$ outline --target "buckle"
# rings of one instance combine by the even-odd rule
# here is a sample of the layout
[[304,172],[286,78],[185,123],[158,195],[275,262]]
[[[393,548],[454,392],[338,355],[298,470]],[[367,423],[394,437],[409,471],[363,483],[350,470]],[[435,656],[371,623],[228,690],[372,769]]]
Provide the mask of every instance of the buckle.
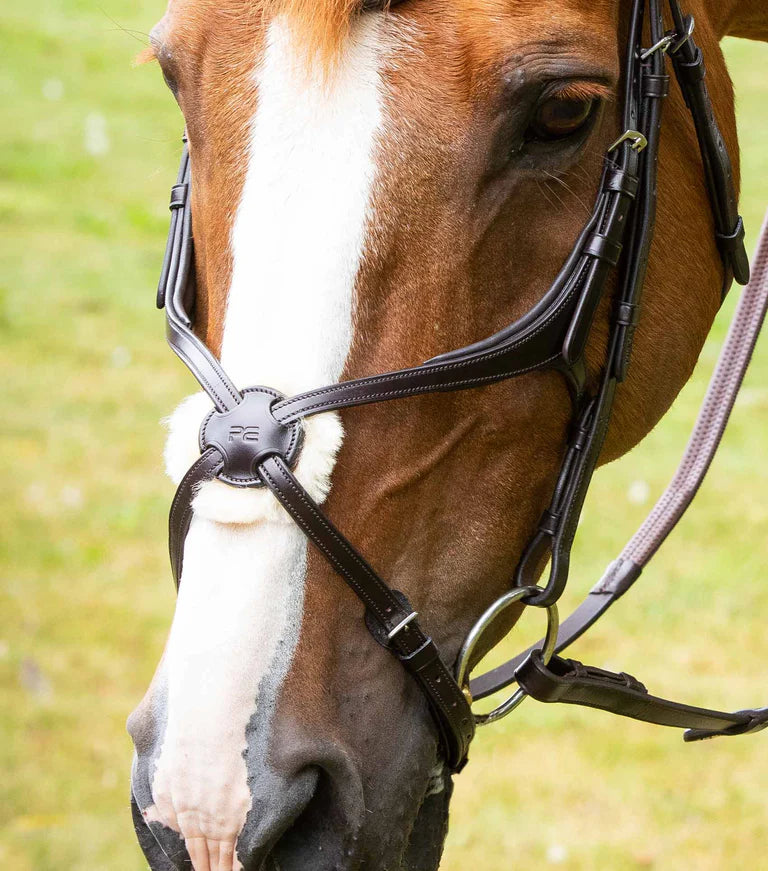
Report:
[[637,130],[628,129],[608,148],[607,153],[611,153],[624,143],[629,142],[631,147],[634,151],[639,152],[646,148],[648,144],[646,136]]
[[668,31],[662,38],[649,48],[640,52],[639,57],[640,61],[645,61],[657,52],[668,53],[672,55],[676,54],[684,44],[690,40],[694,30],[695,22],[692,15],[688,15],[685,19],[686,32],[681,36],[676,30]]
[[664,35],[661,39],[648,49],[640,52],[639,57],[640,61],[645,61],[657,52],[666,53],[677,38],[675,31]]
[[695,21],[693,15],[687,15],[685,18],[686,30],[685,34],[676,41],[668,50],[670,55],[676,54],[684,44],[690,40],[694,31],[695,25]]
[[414,620],[418,617],[418,612],[413,611],[397,624],[387,635],[387,640],[391,641]]

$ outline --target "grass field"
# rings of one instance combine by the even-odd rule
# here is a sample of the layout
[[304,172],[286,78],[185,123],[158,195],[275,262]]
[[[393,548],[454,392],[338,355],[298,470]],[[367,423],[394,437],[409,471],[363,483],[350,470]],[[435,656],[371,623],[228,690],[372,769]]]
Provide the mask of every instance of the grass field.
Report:
[[[161,11],[162,0],[35,0],[31,4],[7,2],[0,13],[0,101],[4,108],[0,137],[0,364],[3,399],[0,498],[0,866],[9,871],[137,871],[145,866],[134,843],[127,806],[130,747],[124,719],[142,694],[159,657],[174,603],[163,536],[171,486],[161,473],[162,418],[192,386],[166,348],[152,291],[165,234],[167,190],[176,168],[180,119],[155,69],[131,69],[131,59]],[[479,735],[468,770],[459,779],[444,869],[529,870],[557,865],[567,869],[727,869],[767,867],[768,815],[763,787],[768,777],[768,745],[764,736],[684,746],[675,733],[577,710],[552,710],[528,701],[514,717]],[[762,343],[718,462],[692,513],[655,563],[642,587],[615,608],[611,619],[574,650],[577,656],[639,673],[654,691],[727,707],[766,703],[768,471],[764,462],[768,419],[768,344]],[[666,420],[636,452],[597,476],[575,554],[573,603],[617,552],[671,475],[716,355],[735,293],[704,350],[696,376]],[[743,213],[754,235],[768,197],[767,46],[732,41],[726,47],[738,93],[745,182]]]

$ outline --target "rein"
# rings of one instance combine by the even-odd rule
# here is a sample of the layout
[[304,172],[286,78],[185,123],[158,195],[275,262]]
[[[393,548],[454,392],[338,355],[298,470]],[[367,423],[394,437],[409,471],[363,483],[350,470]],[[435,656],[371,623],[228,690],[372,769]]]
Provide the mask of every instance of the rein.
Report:
[[[768,708],[726,713],[683,705],[654,697],[633,677],[584,666],[556,655],[591,626],[629,588],[683,514],[704,477],[721,438],[768,307],[768,222],[763,230],[753,278],[746,287],[681,468],[645,523],[578,609],[558,629],[557,602],[567,583],[571,548],[586,494],[606,435],[617,387],[627,375],[655,222],[657,164],[662,105],[670,87],[664,59],[668,53],[696,129],[723,270],[723,297],[733,280],[747,285],[749,270],[729,157],[716,121],[707,88],[702,52],[693,39],[693,17],[683,15],[677,0],[668,0],[675,29],[665,33],[660,0],[634,0],[630,19],[624,82],[623,132],[609,148],[593,212],[551,288],[527,314],[491,337],[410,368],[334,384],[289,398],[263,386],[238,389],[194,331],[195,282],[190,191],[191,168],[186,139],[177,183],[171,194],[171,226],[158,292],[158,307],[166,309],[168,341],[214,403],[200,430],[200,456],[180,483],[169,515],[170,560],[177,585],[181,579],[184,545],[193,513],[192,502],[201,483],[217,478],[234,487],[268,487],[301,530],[363,602],[370,634],[402,662],[423,690],[438,730],[446,765],[455,772],[463,768],[476,725],[501,718],[529,695],[543,701],[585,705],[656,723],[687,728],[686,740],[756,731],[768,725]],[[505,380],[528,372],[555,369],[563,374],[573,403],[573,426],[552,498],[516,569],[511,591],[489,608],[470,633],[453,669],[444,661],[404,594],[390,588],[309,496],[291,470],[302,448],[303,419],[323,412],[428,393],[461,390]],[[494,618],[515,601],[547,610],[547,638],[500,667],[469,682],[473,651]],[[588,391],[584,355],[599,302],[615,269],[619,274],[606,357],[596,392]],[[471,698],[483,698],[517,681],[519,688],[513,696],[489,714],[474,715]],[[545,585],[538,585],[538,569],[548,557],[550,568]],[[643,49],[642,32],[647,15],[652,46]]]

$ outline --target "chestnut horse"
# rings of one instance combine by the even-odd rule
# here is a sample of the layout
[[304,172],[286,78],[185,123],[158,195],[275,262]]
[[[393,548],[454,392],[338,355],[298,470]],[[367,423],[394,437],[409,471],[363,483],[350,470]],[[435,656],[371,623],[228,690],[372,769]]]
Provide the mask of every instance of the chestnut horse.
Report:
[[[394,9],[360,10],[357,0],[174,0],[152,34],[152,51],[187,120],[193,174],[198,330],[238,385],[269,384],[290,395],[328,383],[407,366],[485,337],[527,312],[549,287],[589,214],[607,146],[620,132],[620,72],[626,45],[626,0],[408,0]],[[132,780],[137,830],[153,871],[262,869],[436,869],[445,837],[451,782],[440,761],[434,727],[416,684],[364,629],[362,606],[266,491],[236,490],[209,481],[196,496],[178,603],[166,650],[147,695],[128,720],[136,751]],[[296,476],[395,589],[405,591],[446,658],[452,659],[477,616],[509,586],[510,573],[550,497],[572,409],[562,377],[541,372],[464,393],[429,395],[310,419]],[[601,460],[608,462],[636,445],[660,419],[690,375],[719,305],[722,274],[693,126],[676,85],[667,102],[660,156],[657,230],[629,378],[622,387]],[[686,0],[707,58],[710,94],[730,153],[737,154],[732,91],[718,42],[726,33],[768,40],[768,10],[762,0]],[[171,416],[167,471],[177,482],[198,452],[197,427],[210,403],[195,394]],[[593,379],[604,361],[609,293],[590,339],[586,363]]]

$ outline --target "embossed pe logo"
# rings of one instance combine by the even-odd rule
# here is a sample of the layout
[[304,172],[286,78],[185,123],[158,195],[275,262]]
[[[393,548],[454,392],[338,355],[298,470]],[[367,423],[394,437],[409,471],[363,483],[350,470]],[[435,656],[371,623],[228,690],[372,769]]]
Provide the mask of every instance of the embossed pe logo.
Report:
[[247,442],[257,442],[259,439],[259,426],[253,426],[246,427],[240,426],[232,426],[229,431],[228,441],[233,442],[237,440]]

